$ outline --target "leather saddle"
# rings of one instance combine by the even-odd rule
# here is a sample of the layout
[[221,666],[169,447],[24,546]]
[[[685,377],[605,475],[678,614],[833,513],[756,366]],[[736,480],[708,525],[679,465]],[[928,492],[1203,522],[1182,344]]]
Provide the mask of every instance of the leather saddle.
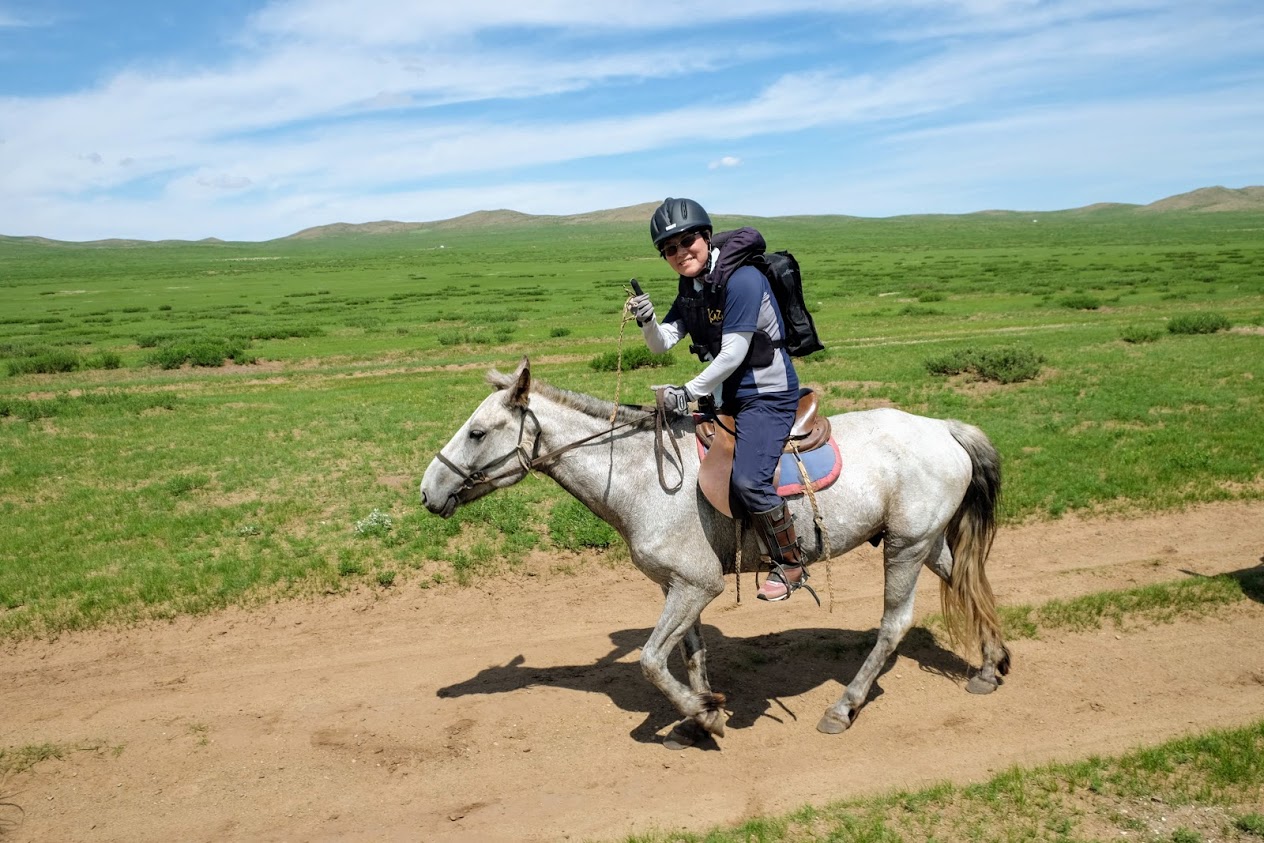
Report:
[[[695,426],[695,434],[705,453],[699,470],[698,485],[711,505],[728,517],[732,517],[729,490],[735,442],[733,431],[736,425],[731,415],[717,413],[715,418],[702,420]],[[799,403],[789,437],[783,448],[783,453],[804,453],[828,444],[831,437],[831,427],[828,417],[818,413],[818,396],[811,388],[800,388]],[[773,483],[779,486],[781,469],[779,464]]]

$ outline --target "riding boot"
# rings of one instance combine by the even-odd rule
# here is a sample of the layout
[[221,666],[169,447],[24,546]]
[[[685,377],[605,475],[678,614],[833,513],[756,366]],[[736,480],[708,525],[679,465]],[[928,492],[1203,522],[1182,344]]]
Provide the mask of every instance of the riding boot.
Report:
[[773,568],[757,593],[758,599],[775,602],[787,599],[797,588],[804,587],[820,602],[811,586],[806,585],[807,571],[802,562],[802,554],[794,527],[793,515],[784,503],[772,510],[752,514],[752,519],[765,541]]

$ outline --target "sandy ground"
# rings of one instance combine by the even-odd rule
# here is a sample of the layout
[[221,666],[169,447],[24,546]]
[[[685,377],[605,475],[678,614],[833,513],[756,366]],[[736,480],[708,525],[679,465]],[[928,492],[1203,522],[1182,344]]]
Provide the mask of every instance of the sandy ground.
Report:
[[[999,692],[982,698],[964,692],[964,663],[915,627],[883,675],[853,728],[842,736],[819,735],[813,726],[862,661],[880,614],[881,557],[867,548],[832,562],[833,612],[800,598],[774,606],[753,601],[753,579],[746,577],[740,606],[731,587],[705,614],[713,684],[729,698],[728,734],[718,742],[675,753],[659,743],[675,714],[641,676],[636,657],[658,614],[662,594],[636,572],[592,564],[577,576],[515,575],[470,587],[423,591],[413,586],[128,629],[11,645],[0,652],[0,747],[53,743],[83,747],[9,778],[0,789],[25,810],[6,841],[426,840],[522,841],[608,839],[654,828],[703,828],[812,803],[944,781],[975,782],[1007,767],[1106,754],[1208,728],[1244,725],[1264,715],[1264,606],[1250,600],[1200,620],[1052,635],[1013,642],[1014,670]],[[1059,522],[1001,531],[988,570],[1002,604],[1036,603],[1105,589],[1254,568],[1264,553],[1264,504],[1225,504],[1140,519]],[[938,611],[936,582],[924,572],[918,613]]]

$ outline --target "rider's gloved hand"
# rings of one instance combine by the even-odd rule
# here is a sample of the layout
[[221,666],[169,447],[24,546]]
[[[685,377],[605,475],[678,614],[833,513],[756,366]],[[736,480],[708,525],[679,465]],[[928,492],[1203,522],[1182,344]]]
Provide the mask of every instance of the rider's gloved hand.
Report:
[[632,296],[627,303],[627,309],[635,318],[639,326],[643,326],[648,323],[654,321],[655,316],[653,304],[647,294],[641,294]]
[[693,397],[686,386],[678,386],[669,385],[653,388],[662,390],[662,397],[663,406],[668,415],[675,418],[682,418],[690,414],[688,406]]

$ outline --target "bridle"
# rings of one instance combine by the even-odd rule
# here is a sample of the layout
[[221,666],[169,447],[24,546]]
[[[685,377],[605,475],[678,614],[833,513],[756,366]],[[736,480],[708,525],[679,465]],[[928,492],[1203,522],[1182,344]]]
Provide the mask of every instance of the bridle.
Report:
[[[512,471],[505,473],[489,476],[488,471],[497,468],[515,458],[522,469],[522,478],[536,467],[541,427],[533,411],[528,408],[521,415],[518,441],[514,449],[476,469],[465,470],[446,457],[440,449],[435,458],[453,472],[461,479],[460,487],[450,496],[455,498],[481,485],[490,484],[510,475]],[[526,434],[526,424],[528,417],[535,423],[535,434],[530,453],[523,445]]]
[[[632,419],[609,427],[543,454],[539,454],[541,426],[535,413],[529,408],[524,408],[521,418],[517,444],[513,449],[475,469],[463,469],[439,451],[435,458],[460,478],[460,485],[449,497],[456,498],[482,485],[491,485],[500,480],[509,477],[521,468],[521,474],[515,478],[514,483],[553,459],[571,450],[630,426],[640,424],[643,419]],[[661,390],[658,390],[655,412],[655,445],[660,483],[669,491],[678,491],[683,483],[683,479],[675,486],[669,488],[664,478],[662,435],[667,428]],[[529,450],[525,445],[528,417],[533,423],[536,431]],[[489,476],[488,472],[516,459],[517,465],[504,472]],[[679,446],[673,437],[668,435],[676,454],[678,465],[681,457]]]

